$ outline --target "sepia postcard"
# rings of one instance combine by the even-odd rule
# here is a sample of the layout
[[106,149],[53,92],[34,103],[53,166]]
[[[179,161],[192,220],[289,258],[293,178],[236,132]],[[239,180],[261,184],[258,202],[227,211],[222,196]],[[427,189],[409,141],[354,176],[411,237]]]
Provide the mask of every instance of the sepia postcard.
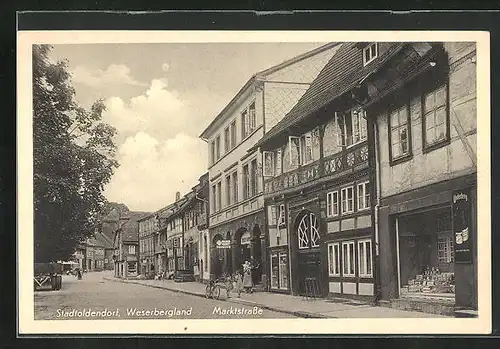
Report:
[[18,334],[394,334],[482,334],[491,332],[490,121],[490,53],[488,32],[454,31],[18,31],[18,305]]

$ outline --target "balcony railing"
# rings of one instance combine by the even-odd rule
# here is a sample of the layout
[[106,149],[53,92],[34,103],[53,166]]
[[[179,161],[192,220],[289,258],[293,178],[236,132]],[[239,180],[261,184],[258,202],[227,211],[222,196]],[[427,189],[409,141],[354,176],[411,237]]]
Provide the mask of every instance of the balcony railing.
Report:
[[366,142],[356,145],[336,154],[325,157],[309,164],[305,165],[276,177],[268,178],[264,179],[264,193],[266,194],[284,191],[303,185],[327,176],[353,171],[358,167],[366,167],[368,160],[368,147]]

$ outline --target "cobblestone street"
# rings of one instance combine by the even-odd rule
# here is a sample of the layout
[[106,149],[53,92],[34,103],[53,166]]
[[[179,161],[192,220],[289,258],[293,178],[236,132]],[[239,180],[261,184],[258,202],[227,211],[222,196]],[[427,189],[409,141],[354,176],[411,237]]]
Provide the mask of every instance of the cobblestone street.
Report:
[[[219,300],[213,300],[135,284],[127,284],[104,280],[103,276],[111,276],[110,272],[94,272],[84,274],[83,280],[79,280],[72,276],[63,276],[62,290],[56,291],[50,291],[36,292],[34,297],[35,307],[35,320],[81,319],[115,319],[140,318],[159,319],[164,318],[179,319],[270,318],[293,318],[293,315],[262,309],[256,315],[253,307],[233,304]],[[96,314],[104,311],[108,314]],[[151,311],[152,315],[145,312]],[[92,315],[92,311],[97,312]],[[135,310],[135,314],[131,313]]]

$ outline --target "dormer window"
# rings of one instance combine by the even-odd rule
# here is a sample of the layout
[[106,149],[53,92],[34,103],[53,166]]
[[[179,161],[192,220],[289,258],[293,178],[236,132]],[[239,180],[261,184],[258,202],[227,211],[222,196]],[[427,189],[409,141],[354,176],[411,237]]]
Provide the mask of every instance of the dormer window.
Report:
[[378,57],[378,47],[377,43],[372,43],[363,48],[363,65],[365,66],[374,60]]

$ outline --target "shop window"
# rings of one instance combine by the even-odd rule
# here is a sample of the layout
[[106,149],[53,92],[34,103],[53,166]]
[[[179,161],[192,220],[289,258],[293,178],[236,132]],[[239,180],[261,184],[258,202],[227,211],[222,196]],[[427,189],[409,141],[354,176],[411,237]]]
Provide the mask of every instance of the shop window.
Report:
[[365,66],[374,60],[378,57],[378,45],[377,43],[373,43],[363,48],[363,65]]
[[367,182],[361,183],[357,185],[357,205],[358,210],[364,210],[370,208],[370,188],[368,180]]
[[398,109],[392,111],[389,116],[389,128],[390,150],[390,154],[391,162],[396,162],[399,160],[407,158],[411,156],[411,141],[410,134],[411,130],[410,123],[410,118],[409,105],[406,105]]
[[328,245],[328,264],[329,276],[340,276],[340,250],[339,243],[331,243],[329,244]]
[[288,289],[289,285],[288,280],[288,256],[286,252],[280,252],[278,253],[276,252],[271,254],[271,288],[276,289]]
[[135,262],[127,262],[127,270],[128,268],[127,272],[133,274],[137,272],[137,266]]
[[454,262],[453,246],[453,242],[452,237],[448,236],[444,236],[446,237],[438,237],[437,243],[438,247],[438,262],[441,263],[450,263]]
[[372,277],[372,255],[371,240],[363,240],[358,242],[358,257],[359,277]]
[[355,275],[355,268],[354,243],[353,241],[349,241],[347,242],[343,242],[342,245],[342,250],[343,272],[343,276],[350,277],[354,277]]
[[448,141],[449,133],[448,106],[447,85],[445,84],[430,92],[424,95],[422,104],[424,151],[429,151],[443,145]]
[[319,247],[320,238],[319,231],[319,227],[318,222],[316,216],[312,213],[307,213],[309,214],[304,214],[299,223],[298,228],[298,235],[299,249],[303,249]]
[[336,112],[335,114],[337,138],[339,146],[345,147],[349,147],[355,145],[364,141],[367,139],[367,125],[364,110],[360,109],[354,109],[345,113],[340,113]]
[[346,214],[351,213],[354,211],[353,198],[353,186],[341,189],[341,204],[342,214]]
[[339,204],[338,191],[333,191],[335,192],[331,192],[327,193],[327,215],[328,217],[337,216],[339,212]]

